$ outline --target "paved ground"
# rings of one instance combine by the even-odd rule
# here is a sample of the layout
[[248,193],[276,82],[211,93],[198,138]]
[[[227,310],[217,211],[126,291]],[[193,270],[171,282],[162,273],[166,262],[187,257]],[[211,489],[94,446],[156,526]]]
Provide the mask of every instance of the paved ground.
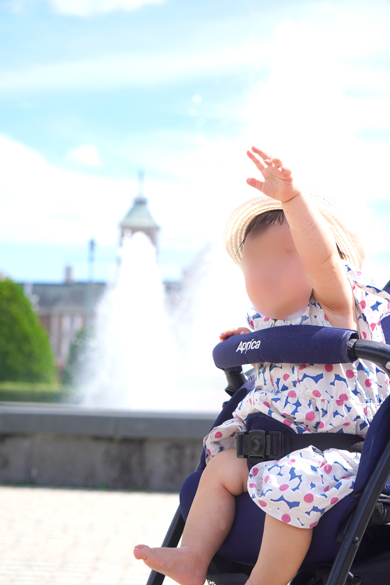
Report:
[[[0,585],[146,585],[149,571],[142,562],[134,559],[132,549],[135,544],[144,543],[154,546],[160,545],[178,505],[178,494],[152,494],[148,493],[31,487],[12,487],[0,486]],[[165,579],[164,585],[173,585],[173,580]]]

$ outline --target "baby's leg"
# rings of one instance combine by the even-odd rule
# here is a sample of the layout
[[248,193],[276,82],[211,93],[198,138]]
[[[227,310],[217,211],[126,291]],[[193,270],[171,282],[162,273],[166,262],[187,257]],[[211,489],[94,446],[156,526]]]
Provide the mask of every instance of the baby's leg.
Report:
[[235,450],[227,450],[219,453],[212,458],[203,473],[185,525],[180,548],[156,548],[152,549],[143,545],[138,545],[134,550],[134,556],[138,559],[143,559],[146,565],[155,570],[168,576],[182,585],[204,585],[208,566],[211,560],[226,538],[230,531],[235,515],[235,497],[247,490],[248,469],[246,459],[237,458]]
[[260,553],[255,566],[248,580],[246,585],[287,585],[293,579],[306,555],[310,545],[312,537],[312,529],[307,529],[294,527],[274,518],[267,514],[265,522]]

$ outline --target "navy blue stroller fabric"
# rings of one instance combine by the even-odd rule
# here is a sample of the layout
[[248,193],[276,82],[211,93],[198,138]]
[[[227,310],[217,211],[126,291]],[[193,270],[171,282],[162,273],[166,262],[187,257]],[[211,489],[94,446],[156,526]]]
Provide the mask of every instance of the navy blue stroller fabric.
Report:
[[[219,557],[242,564],[255,565],[261,545],[265,517],[265,513],[253,503],[248,494],[244,493],[236,498],[236,514],[233,526],[227,538],[218,552]],[[336,539],[339,530],[340,520],[355,507],[356,501],[353,495],[348,495],[322,517],[318,526],[314,529],[312,543],[302,567],[308,566],[317,563],[331,563],[336,556],[339,546]],[[180,504],[182,516],[186,520],[201,477],[202,471],[196,471],[187,478],[183,485],[180,495]]]
[[[351,362],[346,350],[348,339],[359,337],[357,331],[328,327],[312,326],[293,326],[287,325],[231,337],[214,347],[213,356],[215,364],[218,368],[229,371],[240,365],[265,362],[280,363],[302,363],[306,362],[320,364],[346,363]],[[261,342],[266,340],[266,344]]]
[[[354,492],[344,498],[337,504],[323,515],[318,525],[314,530],[311,546],[301,568],[317,563],[331,563],[335,557],[339,548],[337,538],[341,521],[356,506],[357,498],[381,455],[384,445],[390,438],[390,427],[388,423],[390,416],[390,396],[381,406],[370,427],[365,440]],[[260,548],[265,517],[265,513],[251,501],[245,492],[236,498],[236,518],[231,531],[218,553],[222,557],[237,562],[250,565],[255,564]],[[183,485],[180,496],[180,504],[183,517],[186,521],[203,470],[198,470],[187,478]],[[264,420],[260,426],[265,430],[282,430],[286,433],[286,426],[268,418],[268,423]],[[226,407],[225,415],[231,407],[229,402],[229,408]],[[377,440],[379,432],[381,440]]]
[[[345,363],[351,361],[345,348],[349,339],[358,338],[357,331],[310,326],[293,327],[286,326],[239,336],[227,340],[217,346],[213,354],[217,367],[224,369],[232,369],[238,365],[264,361],[298,363],[306,362],[317,363]],[[354,492],[344,498],[322,516],[318,525],[314,528],[311,546],[301,568],[320,563],[332,563],[340,546],[337,538],[343,519],[347,518],[356,505],[360,493],[371,474],[386,444],[390,439],[390,396],[383,403],[374,418],[366,435],[357,477]],[[218,556],[234,562],[250,565],[254,565],[257,559],[262,538],[265,514],[245,493],[236,498],[236,514],[234,523],[228,536],[218,552]],[[180,495],[180,505],[182,517],[186,520],[205,465],[203,452],[200,469],[188,477],[182,487]],[[253,378],[236,392],[215,421],[213,427],[230,418],[234,410],[254,384]],[[292,430],[265,415],[260,427],[265,430],[280,430],[287,432]],[[386,342],[390,345],[390,316],[382,321]],[[390,480],[388,480],[383,492],[390,493]],[[267,333],[267,345],[260,342]],[[272,354],[272,360],[267,359]]]

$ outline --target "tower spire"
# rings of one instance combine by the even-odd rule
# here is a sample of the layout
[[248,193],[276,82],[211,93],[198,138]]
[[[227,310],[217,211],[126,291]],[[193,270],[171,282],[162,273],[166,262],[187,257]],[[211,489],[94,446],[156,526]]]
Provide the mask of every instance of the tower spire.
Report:
[[145,173],[143,169],[139,169],[138,172],[138,181],[139,189],[138,198],[144,199],[145,198],[144,195],[143,190],[144,192],[144,185]]

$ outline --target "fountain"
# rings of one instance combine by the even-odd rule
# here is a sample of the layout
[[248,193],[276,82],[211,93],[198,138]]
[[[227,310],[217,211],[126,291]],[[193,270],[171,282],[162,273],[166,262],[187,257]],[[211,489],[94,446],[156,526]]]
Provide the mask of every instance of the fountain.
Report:
[[225,397],[223,390],[225,383],[224,375],[214,367],[211,351],[218,341],[219,332],[234,324],[244,323],[246,303],[239,270],[230,263],[225,251],[215,246],[208,245],[184,279],[183,292],[168,305],[154,246],[144,233],[138,232],[131,236],[124,236],[120,253],[121,261],[117,282],[107,290],[97,309],[95,339],[90,343],[85,367],[78,389],[80,406],[127,409],[135,411],[204,412],[218,412]]
[[205,250],[193,268],[186,272],[183,293],[168,307],[154,246],[144,233],[138,232],[131,237],[124,237],[120,251],[121,263],[116,283],[108,288],[98,307],[95,334],[87,349],[86,361],[76,394],[70,404],[2,404],[2,431],[5,437],[0,446],[1,474],[0,482],[57,486],[92,487],[104,486],[115,489],[178,490],[185,478],[197,465],[202,447],[202,439],[208,432],[226,396],[224,375],[214,367],[211,352],[218,339],[218,333],[232,323],[225,323],[229,304],[237,308],[234,291],[241,288],[236,267],[235,278],[224,278],[231,268],[226,252],[211,246]]

